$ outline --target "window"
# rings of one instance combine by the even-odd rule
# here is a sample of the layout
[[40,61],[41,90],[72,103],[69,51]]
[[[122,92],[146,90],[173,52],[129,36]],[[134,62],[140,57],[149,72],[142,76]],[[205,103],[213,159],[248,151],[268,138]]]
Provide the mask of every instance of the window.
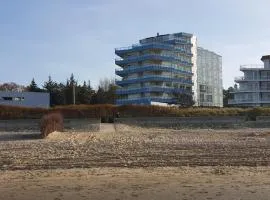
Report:
[[1,100],[6,101],[24,101],[24,97],[2,97]]
[[12,97],[2,97],[3,100],[8,101],[12,101]]
[[24,99],[24,97],[16,97],[12,99],[15,101],[23,101]]

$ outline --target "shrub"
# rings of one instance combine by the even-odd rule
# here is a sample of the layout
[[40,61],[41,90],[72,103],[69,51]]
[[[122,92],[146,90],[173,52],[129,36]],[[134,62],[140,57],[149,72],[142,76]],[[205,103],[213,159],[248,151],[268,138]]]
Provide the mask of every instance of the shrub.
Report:
[[[170,107],[155,106],[143,105],[127,105],[119,106],[107,104],[101,104],[99,105],[72,105],[58,106],[50,109],[34,108],[17,107],[9,106],[0,106],[0,119],[6,120],[7,119],[40,119],[44,114],[53,113],[61,113],[65,119],[68,118],[107,118],[111,116],[115,116],[117,112],[122,117],[186,117],[209,116],[247,116],[247,120],[254,119],[254,116],[259,116],[263,115],[270,116],[270,108],[225,108],[203,107],[192,107],[188,108]],[[113,121],[108,119],[102,119],[105,121]]]
[[14,106],[10,106],[0,105],[0,120],[15,119],[39,119],[43,116],[42,115],[47,113],[48,109],[40,108],[33,108]]
[[246,121],[256,121],[257,116],[260,116],[262,112],[262,109],[260,108],[252,108],[254,109],[250,109],[246,114]]
[[63,118],[62,114],[58,113],[50,113],[45,115],[44,115],[41,120],[40,126],[41,136],[43,138],[47,137],[49,134],[55,131],[63,131]]

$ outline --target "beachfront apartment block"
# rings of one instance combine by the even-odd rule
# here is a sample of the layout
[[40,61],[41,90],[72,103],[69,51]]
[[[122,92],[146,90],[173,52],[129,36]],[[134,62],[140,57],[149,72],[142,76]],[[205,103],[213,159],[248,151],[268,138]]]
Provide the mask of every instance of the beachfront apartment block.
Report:
[[[222,90],[215,93],[216,86],[210,84],[221,84],[218,88],[222,88],[222,81],[213,82],[216,79],[203,78],[198,75],[198,63],[203,68],[204,76],[216,75],[216,73],[210,73],[206,70],[212,70],[221,67],[221,57],[217,55],[218,59],[212,57],[208,54],[214,53],[197,47],[197,38],[192,34],[182,32],[178,33],[161,35],[157,34],[156,36],[147,38],[140,40],[138,44],[135,44],[129,47],[115,49],[115,53],[119,58],[114,61],[118,68],[115,73],[122,79],[115,81],[119,87],[116,92],[118,96],[116,104],[120,105],[131,104],[142,104],[146,105],[157,104],[176,104],[178,94],[192,95],[196,106],[223,106],[219,103],[213,105],[215,99],[214,95],[220,95]],[[207,93],[199,89],[198,80],[204,86],[208,88]],[[200,94],[205,96],[206,101],[200,101]],[[205,64],[209,57],[211,57],[211,63]],[[219,70],[217,79],[222,79]],[[201,53],[198,61],[197,53],[199,50]],[[206,79],[212,81],[205,81]]]
[[216,53],[208,50],[198,46],[197,51],[197,96],[197,100],[198,106],[209,107],[223,107],[223,95],[222,72],[222,57]]
[[249,107],[270,106],[270,55],[266,55],[261,57],[261,61],[265,64],[261,65],[244,65],[240,66],[240,71],[244,72],[244,76],[235,78],[235,81],[239,86],[231,92],[233,95],[233,99],[229,100],[228,104],[234,106]]

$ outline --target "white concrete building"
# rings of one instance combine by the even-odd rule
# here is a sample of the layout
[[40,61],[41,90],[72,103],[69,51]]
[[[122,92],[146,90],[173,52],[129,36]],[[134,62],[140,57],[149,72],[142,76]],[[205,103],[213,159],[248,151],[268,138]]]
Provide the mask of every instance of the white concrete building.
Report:
[[267,56],[262,56],[261,60],[263,61],[264,65],[244,65],[240,66],[240,70],[244,73],[244,77],[236,77],[235,80],[239,87],[232,92],[234,98],[228,102],[231,105],[238,106],[251,107],[266,106],[270,106],[270,55],[265,55]]

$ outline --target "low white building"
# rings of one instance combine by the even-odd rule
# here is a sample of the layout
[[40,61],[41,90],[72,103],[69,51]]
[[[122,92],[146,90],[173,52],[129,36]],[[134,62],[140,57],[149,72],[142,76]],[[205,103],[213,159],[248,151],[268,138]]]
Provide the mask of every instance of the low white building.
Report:
[[50,95],[49,93],[37,92],[24,92],[4,91],[0,91],[0,105],[20,106],[25,107],[30,107],[49,108],[50,106]]
[[270,106],[270,55],[265,55],[267,56],[262,56],[261,60],[264,62],[264,65],[244,65],[239,68],[244,74],[244,76],[235,78],[235,82],[240,86],[232,92],[234,98],[227,102],[231,105],[238,106],[251,107],[266,106]]

